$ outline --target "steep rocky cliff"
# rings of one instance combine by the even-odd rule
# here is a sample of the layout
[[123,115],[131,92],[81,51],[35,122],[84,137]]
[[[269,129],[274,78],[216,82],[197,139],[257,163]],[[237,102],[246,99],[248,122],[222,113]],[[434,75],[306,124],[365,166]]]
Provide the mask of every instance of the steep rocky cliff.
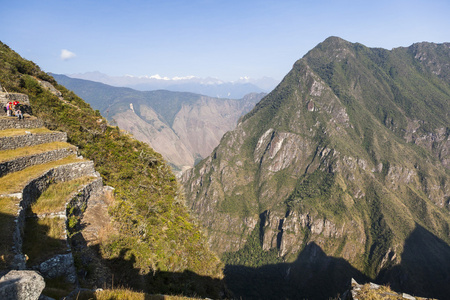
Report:
[[[332,37],[323,42],[294,64],[293,68],[276,89],[262,100],[241,121],[235,130],[227,133],[212,154],[184,176],[183,180],[189,205],[209,231],[210,243],[229,265],[226,270],[229,285],[241,296],[259,298],[276,282],[281,292],[277,297],[303,297],[320,298],[332,296],[340,291],[337,283],[352,277],[387,282],[393,287],[409,293],[437,297],[449,294],[450,266],[450,187],[449,154],[450,45],[423,43],[391,50],[373,49]],[[262,282],[260,290],[240,289],[256,277]],[[321,287],[312,291],[311,285]],[[254,236],[259,243],[251,243]]]

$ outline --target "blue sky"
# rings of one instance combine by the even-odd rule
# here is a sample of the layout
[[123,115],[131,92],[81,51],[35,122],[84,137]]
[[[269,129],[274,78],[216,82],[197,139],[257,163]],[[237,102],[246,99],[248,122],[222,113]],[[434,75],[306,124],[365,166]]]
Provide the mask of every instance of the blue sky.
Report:
[[424,41],[439,43],[450,42],[450,0],[381,0],[377,1],[305,0],[292,1],[288,0],[192,0],[188,1],[166,0],[157,1],[131,0],[38,0],[0,0],[1,13],[0,22],[0,40],[25,58],[34,61],[46,72],[67,74],[97,71],[114,76],[129,74],[137,76],[158,74],[169,77],[182,76],[214,77],[226,80],[234,80],[244,76],[256,78],[266,76],[281,80],[291,68],[294,62],[329,36],[338,36],[352,42],[358,42],[370,47],[380,47],[388,49]]

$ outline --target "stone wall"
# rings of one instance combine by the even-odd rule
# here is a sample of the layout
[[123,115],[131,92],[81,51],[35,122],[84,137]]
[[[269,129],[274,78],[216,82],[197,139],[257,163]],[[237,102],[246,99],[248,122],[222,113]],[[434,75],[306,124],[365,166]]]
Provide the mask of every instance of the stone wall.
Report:
[[[42,120],[34,118],[34,117],[30,118],[26,118],[22,120],[18,120],[18,118],[14,117],[7,117],[0,119],[0,130],[4,130],[13,128],[20,129],[27,129],[44,127],[44,123]],[[0,114],[2,113],[1,111]]]
[[32,146],[40,144],[55,142],[59,141],[60,142],[67,142],[67,133],[63,132],[50,132],[52,133],[35,134],[31,133],[23,135],[15,136],[0,137],[0,150],[8,150],[15,149],[23,147]]
[[49,170],[42,175],[30,181],[25,187],[22,192],[22,198],[16,220],[16,228],[13,235],[14,243],[14,249],[17,257],[11,267],[14,269],[25,269],[25,259],[22,254],[23,235],[24,231],[26,209],[46,190],[51,183],[68,181],[77,178],[84,176],[96,174],[95,171],[93,161],[83,161],[75,163],[59,166]]
[[65,148],[52,150],[42,153],[21,157],[16,158],[12,160],[6,161],[0,163],[0,177],[10,173],[16,172],[24,169],[31,166],[42,164],[61,159],[71,155],[77,154],[77,148],[73,146]]
[[[75,283],[77,280],[76,270],[74,264],[72,253],[71,253],[57,255],[45,261],[33,268],[37,270],[46,278],[51,278],[64,277],[69,283]],[[103,182],[100,174],[96,173],[97,178],[85,185],[77,191],[73,193],[66,205],[66,211],[61,212],[62,216],[66,218],[66,212],[70,210],[74,207],[77,209],[71,211],[83,212],[87,204],[91,197],[99,195],[103,189]],[[70,245],[69,250],[70,252]]]
[[8,102],[12,102],[17,101],[21,103],[19,104],[26,105],[30,105],[29,99],[28,95],[19,93],[6,93],[0,92],[0,103],[2,107],[8,103]]
[[76,270],[74,264],[74,260],[71,252],[70,253],[57,255],[40,264],[37,268],[40,273],[46,278],[50,278],[52,279],[57,278],[63,276],[67,279],[68,282],[72,283],[76,283],[77,279]]
[[97,195],[101,193],[103,189],[103,183],[102,178],[101,178],[99,173],[97,171],[96,175],[98,178],[85,186],[76,193],[66,205],[68,207],[75,207],[73,206],[80,208],[80,212],[85,210],[83,208],[87,207],[87,203],[90,198],[95,195]]

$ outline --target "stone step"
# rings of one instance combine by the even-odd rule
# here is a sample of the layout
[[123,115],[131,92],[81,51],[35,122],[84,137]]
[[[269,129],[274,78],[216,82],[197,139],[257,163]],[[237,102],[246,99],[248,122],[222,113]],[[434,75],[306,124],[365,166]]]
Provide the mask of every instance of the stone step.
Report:
[[23,170],[31,166],[48,163],[49,162],[58,160],[68,156],[77,154],[77,147],[70,145],[69,146],[62,148],[29,155],[25,156],[17,157],[0,162],[0,177],[1,177],[7,174]]
[[[39,128],[44,126],[44,122],[43,121],[32,116],[25,116],[23,120],[18,120],[18,118],[16,117],[11,117],[1,116],[0,119],[0,130],[2,130],[14,128]],[[0,111],[0,114],[4,113]]]
[[34,133],[30,131],[23,134],[17,135],[0,137],[0,150],[10,150],[19,148],[32,146],[46,143],[57,142],[67,142],[67,134],[64,132],[56,132]]

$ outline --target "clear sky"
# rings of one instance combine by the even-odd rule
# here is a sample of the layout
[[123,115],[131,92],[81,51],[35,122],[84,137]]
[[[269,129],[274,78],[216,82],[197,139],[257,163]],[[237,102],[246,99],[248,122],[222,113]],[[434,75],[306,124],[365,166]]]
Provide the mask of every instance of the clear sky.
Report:
[[96,70],[114,76],[129,74],[137,76],[157,74],[168,77],[183,76],[214,77],[226,80],[234,80],[244,76],[256,78],[267,76],[280,80],[291,68],[294,62],[329,36],[338,36],[352,42],[358,42],[370,47],[392,48],[424,41],[439,43],[450,42],[450,0],[347,0],[237,0],[107,0],[0,0],[0,40],[24,57],[37,63],[44,71],[62,74],[82,73]]

